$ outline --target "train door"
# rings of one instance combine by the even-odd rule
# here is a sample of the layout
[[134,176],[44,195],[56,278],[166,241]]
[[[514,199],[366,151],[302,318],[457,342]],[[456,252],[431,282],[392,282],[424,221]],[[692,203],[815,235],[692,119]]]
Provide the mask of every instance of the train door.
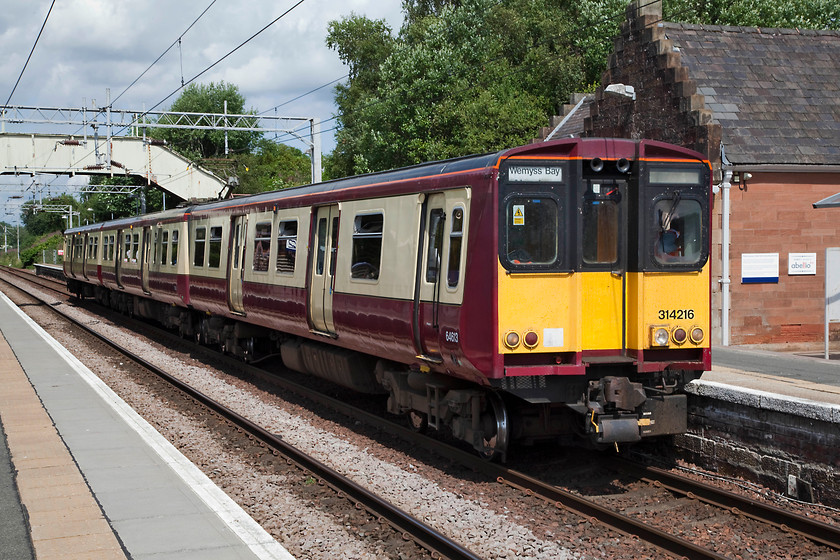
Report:
[[91,250],[92,238],[89,234],[85,233],[82,240],[81,253],[81,269],[80,271],[82,276],[88,280],[87,269],[88,262],[91,256]]
[[244,314],[245,310],[243,300],[243,279],[245,263],[244,263],[246,240],[247,217],[246,215],[232,217],[231,237],[228,264],[228,300],[229,308],[233,313]]
[[151,249],[151,227],[147,226],[143,228],[141,252],[140,259],[142,289],[146,294],[150,293],[149,280],[150,259]]
[[415,285],[413,319],[412,323],[414,334],[415,346],[418,352],[418,356],[427,361],[438,363],[442,361],[439,355],[439,334],[438,315],[441,295],[444,258],[443,254],[446,214],[446,202],[444,194],[436,193],[428,196],[422,206],[419,239],[420,254],[418,255]]
[[309,291],[309,318],[313,329],[317,332],[331,336],[335,336],[335,330],[333,318],[333,293],[338,245],[339,205],[331,205],[315,209],[315,225],[313,232],[314,239],[310,243],[311,252],[310,259],[311,265]]
[[126,255],[123,241],[123,230],[117,230],[114,242],[115,244],[115,280],[119,288],[124,288],[121,279],[123,261]]
[[617,179],[605,178],[585,180],[580,212],[581,266],[581,309],[586,310],[581,318],[582,324],[583,348],[598,350],[626,349],[626,272],[628,227],[627,222],[627,181]]

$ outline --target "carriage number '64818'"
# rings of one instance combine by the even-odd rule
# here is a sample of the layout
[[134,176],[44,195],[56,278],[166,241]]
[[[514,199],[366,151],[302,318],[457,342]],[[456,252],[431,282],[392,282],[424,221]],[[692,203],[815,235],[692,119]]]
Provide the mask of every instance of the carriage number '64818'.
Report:
[[658,316],[659,320],[664,320],[668,319],[677,320],[690,320],[694,319],[695,315],[695,311],[691,309],[663,310],[658,310]]

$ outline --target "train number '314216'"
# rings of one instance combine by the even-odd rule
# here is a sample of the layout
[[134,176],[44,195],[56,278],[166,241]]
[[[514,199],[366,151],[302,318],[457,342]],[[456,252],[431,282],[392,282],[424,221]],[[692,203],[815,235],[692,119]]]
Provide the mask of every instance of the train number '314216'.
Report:
[[674,320],[693,320],[695,317],[695,311],[692,309],[677,309],[667,310],[663,309],[658,311],[658,320],[665,320],[669,319]]

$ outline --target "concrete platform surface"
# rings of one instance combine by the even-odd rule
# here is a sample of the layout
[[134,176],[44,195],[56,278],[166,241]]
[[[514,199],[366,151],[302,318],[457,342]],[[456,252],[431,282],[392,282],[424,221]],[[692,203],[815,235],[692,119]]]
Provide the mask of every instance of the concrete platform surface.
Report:
[[8,441],[12,468],[6,468],[0,451],[0,493],[2,516],[0,539],[0,558],[28,558],[20,527],[28,514],[29,539],[38,558],[126,558],[155,560],[174,559],[292,559],[291,555],[207,477],[80,362],[0,293],[0,376],[3,389],[0,398],[0,416]]

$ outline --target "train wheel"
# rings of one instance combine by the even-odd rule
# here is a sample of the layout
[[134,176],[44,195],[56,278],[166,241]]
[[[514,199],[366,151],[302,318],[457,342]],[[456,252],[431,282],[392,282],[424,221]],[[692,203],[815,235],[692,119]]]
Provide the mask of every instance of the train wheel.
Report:
[[414,431],[420,433],[425,433],[428,426],[428,414],[412,409],[408,411],[406,416],[410,428]]
[[488,399],[491,405],[492,413],[486,413],[483,417],[485,428],[485,436],[482,440],[483,448],[478,450],[480,455],[485,459],[490,460],[497,460],[504,461],[506,454],[508,444],[509,428],[509,422],[506,408],[500,396],[496,393],[490,392],[488,395]]

